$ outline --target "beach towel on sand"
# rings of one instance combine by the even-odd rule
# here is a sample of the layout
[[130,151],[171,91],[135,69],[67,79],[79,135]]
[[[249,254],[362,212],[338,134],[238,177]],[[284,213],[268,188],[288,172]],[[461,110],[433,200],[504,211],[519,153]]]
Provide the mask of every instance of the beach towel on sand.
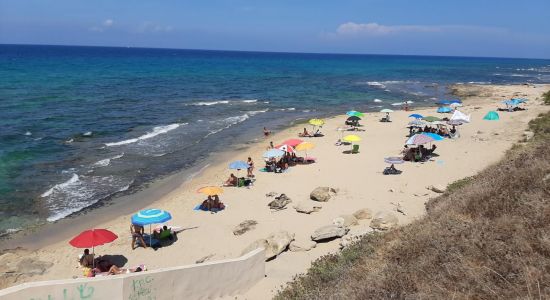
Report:
[[[193,209],[195,211],[208,211],[208,210],[201,208],[201,204],[196,205]],[[219,210],[216,211],[221,211],[228,207],[228,205],[223,204],[225,205],[223,209]]]

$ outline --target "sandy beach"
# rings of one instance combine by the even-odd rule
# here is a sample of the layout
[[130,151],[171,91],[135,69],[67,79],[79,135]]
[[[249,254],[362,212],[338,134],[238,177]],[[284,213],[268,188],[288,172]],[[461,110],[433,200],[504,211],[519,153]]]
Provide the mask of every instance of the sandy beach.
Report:
[[[447,139],[437,143],[436,157],[424,163],[406,163],[397,167],[404,172],[397,176],[385,176],[381,173],[385,167],[384,157],[399,155],[409,132],[406,126],[411,112],[397,111],[391,114],[392,123],[378,122],[384,113],[367,113],[361,123],[365,131],[349,132],[362,137],[359,154],[344,154],[351,146],[334,146],[341,134],[335,129],[344,125],[345,115],[328,118],[322,129],[324,137],[305,139],[317,146],[307,154],[317,158],[317,163],[297,166],[282,174],[258,172],[263,166],[262,154],[271,140],[276,144],[290,138],[295,138],[304,126],[297,125],[268,137],[265,141],[234,153],[225,153],[214,161],[191,180],[185,181],[180,177],[171,178],[148,193],[152,204],[144,206],[141,201],[120,209],[129,213],[114,217],[110,213],[103,216],[90,214],[79,226],[66,226],[61,230],[47,243],[35,243],[36,250],[30,240],[41,239],[36,235],[24,238],[26,243],[11,242],[1,246],[5,249],[0,257],[0,272],[12,272],[24,260],[35,262],[50,262],[43,273],[35,275],[7,276],[1,282],[2,288],[23,282],[81,277],[82,273],[75,260],[82,250],[69,246],[68,240],[79,233],[83,226],[108,229],[120,236],[115,242],[96,248],[96,254],[120,254],[128,258],[127,266],[146,264],[149,269],[189,264],[208,256],[208,261],[238,257],[249,244],[274,232],[284,230],[294,234],[297,241],[306,241],[317,228],[330,224],[334,218],[366,208],[374,212],[393,212],[399,219],[399,225],[404,225],[424,215],[424,202],[438,194],[425,188],[430,185],[445,186],[454,181],[474,174],[503,158],[505,151],[522,138],[528,122],[540,113],[549,110],[538,99],[542,93],[550,89],[550,85],[465,86],[457,86],[465,106],[459,110],[471,116],[472,123],[459,127],[461,137],[454,140]],[[321,256],[339,249],[339,241],[320,243],[310,251],[300,252],[285,251],[266,265],[266,277],[244,295],[239,295],[237,299],[266,299],[273,295],[277,289],[295,275],[306,271],[312,261]],[[159,208],[171,212],[173,219],[167,224],[184,228],[174,244],[157,250],[138,248],[132,251],[129,229],[131,213],[143,208]],[[221,185],[233,171],[227,169],[228,162],[245,159],[250,156],[255,161],[255,184],[249,188],[225,188],[220,198],[228,207],[217,215],[192,209],[205,198],[195,191],[202,186]],[[309,193],[318,186],[327,186],[339,190],[335,197],[327,202],[316,203],[320,211],[309,214],[298,213],[291,207],[298,202],[309,201]],[[513,112],[499,112],[500,121],[481,120],[487,112],[505,106],[499,102],[512,97],[524,97],[530,100],[523,106],[528,110]],[[272,192],[285,194],[294,201],[285,210],[271,211],[267,205],[273,199],[265,196]],[[256,220],[256,228],[239,236],[233,234],[234,227],[245,220]],[[414,113],[444,117],[431,107],[414,109]],[[361,220],[354,230],[368,227],[371,220]],[[101,209],[118,209],[115,205]],[[404,213],[395,212],[398,205]],[[246,171],[240,171],[237,176],[244,176]],[[26,247],[9,250],[16,246]]]

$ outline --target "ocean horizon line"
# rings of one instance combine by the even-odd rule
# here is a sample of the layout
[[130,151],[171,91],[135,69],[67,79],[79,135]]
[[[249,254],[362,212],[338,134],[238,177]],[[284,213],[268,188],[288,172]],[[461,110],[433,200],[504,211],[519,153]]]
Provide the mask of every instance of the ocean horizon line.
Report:
[[518,57],[496,56],[479,56],[457,55],[429,54],[405,54],[363,53],[327,52],[309,52],[287,51],[248,50],[222,49],[181,48],[163,47],[139,46],[117,46],[95,45],[79,45],[57,44],[28,44],[0,43],[0,46],[27,46],[50,47],[70,47],[93,48],[124,49],[162,50],[192,51],[213,52],[257,53],[271,54],[316,55],[351,56],[355,57],[360,56],[389,57],[393,56],[400,57],[415,57],[438,58],[491,59],[529,60],[550,61],[550,57],[546,58],[536,57]]

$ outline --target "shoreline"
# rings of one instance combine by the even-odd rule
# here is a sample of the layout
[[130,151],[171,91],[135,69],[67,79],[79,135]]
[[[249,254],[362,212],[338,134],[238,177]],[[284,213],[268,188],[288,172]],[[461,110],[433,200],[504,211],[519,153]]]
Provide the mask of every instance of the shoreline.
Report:
[[[215,252],[214,259],[233,257],[252,241],[278,229],[295,230],[298,239],[302,239],[310,233],[312,228],[328,222],[339,213],[348,213],[364,207],[370,207],[374,210],[393,210],[392,202],[403,203],[408,216],[400,216],[400,224],[405,224],[422,215],[425,197],[413,196],[414,193],[426,192],[424,183],[409,187],[406,179],[422,174],[424,181],[431,178],[429,173],[447,164],[461,166],[456,174],[443,174],[434,180],[444,182],[463,174],[475,173],[489,164],[490,160],[478,162],[483,157],[473,157],[471,162],[461,165],[463,155],[455,158],[459,150],[449,142],[440,148],[445,163],[409,164],[403,165],[407,175],[396,177],[381,177],[377,174],[385,165],[381,158],[402,149],[403,139],[379,140],[380,131],[391,127],[400,136],[406,132],[402,121],[409,112],[395,111],[394,123],[386,124],[376,122],[383,113],[367,112],[363,122],[367,131],[357,134],[365,136],[360,148],[364,154],[354,156],[344,156],[339,152],[345,148],[335,148],[333,139],[337,134],[333,127],[343,119],[341,115],[326,118],[327,123],[323,129],[326,137],[307,139],[317,144],[319,149],[312,150],[313,155],[319,155],[319,163],[295,167],[290,172],[278,175],[272,174],[259,174],[262,162],[259,158],[271,139],[276,143],[296,135],[300,131],[302,124],[295,124],[272,135],[263,144],[261,139],[245,147],[226,153],[216,153],[219,157],[195,177],[187,181],[176,178],[179,173],[163,184],[152,184],[147,206],[153,205],[170,211],[175,218],[171,223],[187,227],[200,226],[199,230],[184,231],[181,240],[172,246],[159,249],[161,255],[142,249],[130,252],[127,238],[120,238],[112,244],[101,246],[101,253],[123,253],[128,255],[130,263],[147,260],[153,268],[177,264],[192,263],[202,256]],[[93,212],[53,226],[65,229],[45,231],[46,240],[38,241],[40,245],[32,254],[41,259],[49,259],[58,265],[39,276],[24,278],[19,282],[58,278],[68,278],[75,273],[73,262],[66,262],[67,258],[81,251],[64,244],[67,237],[80,233],[79,228],[96,224],[111,229],[120,234],[127,231],[129,215],[116,210],[121,204],[115,204],[94,210],[112,210],[109,215],[94,218]],[[190,208],[202,198],[192,187],[221,184],[230,172],[226,163],[236,159],[245,159],[249,156],[254,158],[258,182],[250,189],[227,189],[221,199],[229,206],[229,210],[217,215],[195,213]],[[295,273],[306,270],[312,260],[329,252],[338,250],[337,243],[322,243],[310,252],[289,252],[268,263],[266,272],[270,275],[247,293],[253,299],[270,292]],[[274,213],[265,210],[265,191],[283,191],[297,201],[306,197],[314,186],[335,185],[343,190],[334,202],[323,203],[323,209],[314,215],[297,215],[293,208]],[[476,124],[465,125],[464,135],[457,143],[474,143],[487,158],[498,159],[501,152],[510,146],[522,131],[515,127],[510,138],[495,134],[495,139],[499,138],[496,154],[488,156],[487,145],[466,135],[474,135],[480,123],[496,133],[515,118],[524,123],[526,118],[536,112],[534,108],[526,113],[518,112],[499,123],[482,123],[476,119]],[[257,229],[241,237],[235,237],[231,232],[233,227],[246,218],[262,219]],[[500,102],[497,96],[483,99],[464,99],[465,107],[478,115],[477,106],[487,109]],[[351,178],[335,178],[332,174],[346,174],[346,168],[361,166]],[[360,187],[363,179],[368,178],[369,192],[364,194],[356,192],[352,187]],[[523,89],[527,87],[518,85],[500,86],[488,85],[480,88]],[[161,260],[164,255],[179,255],[176,262]],[[387,185],[395,186],[396,193],[388,193]],[[533,97],[528,105],[534,107],[539,104]],[[548,89],[549,85],[537,85],[536,90]],[[434,111],[415,107],[415,111]],[[39,231],[28,240],[41,236]],[[133,208],[127,207],[128,211],[135,212]],[[11,240],[11,247],[18,242]],[[84,217],[89,220],[77,220]]]

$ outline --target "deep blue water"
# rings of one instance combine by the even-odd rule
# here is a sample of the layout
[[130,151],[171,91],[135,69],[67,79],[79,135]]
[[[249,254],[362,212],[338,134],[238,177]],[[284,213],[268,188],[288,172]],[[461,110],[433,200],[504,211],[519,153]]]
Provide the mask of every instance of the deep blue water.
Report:
[[363,110],[377,110],[405,100],[413,100],[418,106],[433,103],[435,99],[445,97],[446,85],[460,82],[497,83],[550,82],[550,60],[404,56],[307,54],[90,47],[0,45],[0,233],[61,218],[122,191],[128,192],[152,180],[199,163],[212,151],[220,151],[251,140],[261,134],[262,126],[277,128],[297,119],[340,113],[350,109]]

